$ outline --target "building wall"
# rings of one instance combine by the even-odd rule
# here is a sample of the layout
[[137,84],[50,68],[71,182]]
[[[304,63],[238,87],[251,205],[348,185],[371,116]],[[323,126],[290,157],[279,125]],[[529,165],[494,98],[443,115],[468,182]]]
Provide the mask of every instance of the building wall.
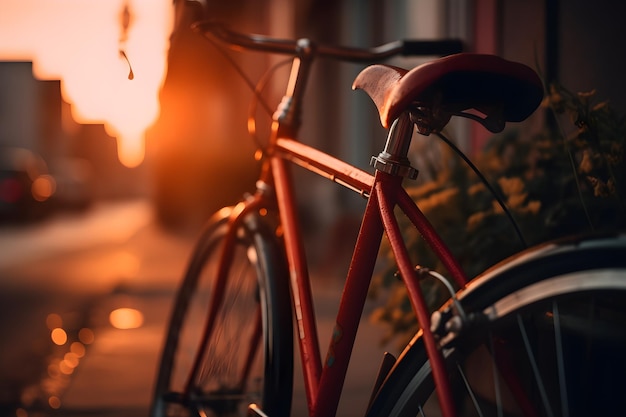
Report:
[[38,145],[38,121],[39,83],[32,77],[32,62],[0,62],[0,146],[23,147],[34,150]]
[[581,0],[561,0],[559,7],[559,61],[558,76],[564,86],[574,91],[589,91],[596,88],[599,99],[608,100],[621,114],[626,114],[626,82],[624,78],[626,71],[626,50],[623,45],[623,41],[626,37],[626,26],[623,21],[626,14],[626,1],[598,0],[592,2]]

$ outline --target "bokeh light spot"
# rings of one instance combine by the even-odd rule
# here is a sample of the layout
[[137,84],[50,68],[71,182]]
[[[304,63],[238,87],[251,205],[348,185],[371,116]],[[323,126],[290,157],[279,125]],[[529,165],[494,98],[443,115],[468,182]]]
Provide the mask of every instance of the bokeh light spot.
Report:
[[65,361],[69,367],[75,368],[77,367],[79,363],[79,359],[77,355],[73,352],[69,352],[64,355],[64,363]]
[[60,399],[56,396],[51,396],[50,398],[49,396],[48,402],[51,408],[55,409],[59,409],[61,407],[61,403]]
[[59,368],[62,374],[67,375],[71,375],[73,372],[74,371],[74,367],[70,366],[66,361],[61,361],[59,364]]
[[64,345],[67,341],[68,340],[67,333],[61,328],[56,327],[58,328],[53,329],[51,333],[51,338],[54,344],[59,345],[59,346]]
[[56,183],[52,176],[48,175],[42,175],[35,179],[35,180],[31,186],[31,190],[33,197],[36,201],[42,202],[48,199],[52,196],[55,191],[56,187]]
[[95,338],[94,332],[91,329],[87,328],[82,328],[79,332],[78,336],[80,341],[84,344],[88,345],[94,342]]
[[118,329],[132,329],[140,327],[143,323],[144,319],[143,314],[139,311],[135,309],[131,308],[119,308],[112,311],[109,316],[109,319],[112,326]]
[[73,342],[70,347],[70,351],[75,354],[77,358],[82,358],[85,354],[85,346],[80,342]]

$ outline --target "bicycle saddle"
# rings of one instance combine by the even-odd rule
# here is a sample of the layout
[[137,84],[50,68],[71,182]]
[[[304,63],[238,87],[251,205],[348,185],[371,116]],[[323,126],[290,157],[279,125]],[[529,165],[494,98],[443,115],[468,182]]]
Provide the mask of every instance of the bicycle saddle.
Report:
[[398,67],[378,64],[367,67],[357,76],[353,84],[353,89],[362,89],[371,97],[378,109],[382,125],[387,129],[405,110],[409,112],[420,133],[425,134],[441,130],[448,122],[451,116],[456,115],[476,120],[493,133],[502,132],[505,122],[518,122],[527,118],[539,105],[543,97],[543,88],[542,83],[535,71],[523,64],[509,61],[494,55],[467,53],[461,53],[437,59],[416,67],[409,71]]

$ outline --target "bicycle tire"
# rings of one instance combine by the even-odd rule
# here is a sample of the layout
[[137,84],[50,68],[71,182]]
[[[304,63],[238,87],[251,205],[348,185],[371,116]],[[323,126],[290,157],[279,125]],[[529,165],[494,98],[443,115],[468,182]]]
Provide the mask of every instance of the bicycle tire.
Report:
[[[475,280],[457,296],[466,313],[478,318],[471,327],[448,339],[443,350],[456,408],[459,416],[511,416],[516,415],[559,416],[620,415],[626,407],[626,300],[626,236],[575,239],[543,246],[523,253],[493,268]],[[419,332],[400,356],[381,387],[369,410],[368,416],[395,416],[440,415],[430,368]],[[439,311],[449,310],[450,303]]]
[[[256,214],[248,215],[238,228],[235,241],[237,247],[231,265],[217,323],[201,362],[202,367],[190,391],[185,391],[193,365],[193,357],[199,347],[208,310],[209,298],[218,261],[228,228],[228,219],[232,209],[228,208],[220,211],[211,219],[198,240],[183,280],[175,298],[158,371],[151,411],[153,417],[200,415],[217,416],[246,415],[248,405],[253,402],[270,415],[286,416],[290,413],[293,378],[293,332],[287,268],[283,248],[273,232]],[[249,379],[243,384],[238,375],[247,364],[243,359],[246,339],[258,347]],[[260,336],[254,332],[259,313],[262,321],[262,343],[253,343]]]

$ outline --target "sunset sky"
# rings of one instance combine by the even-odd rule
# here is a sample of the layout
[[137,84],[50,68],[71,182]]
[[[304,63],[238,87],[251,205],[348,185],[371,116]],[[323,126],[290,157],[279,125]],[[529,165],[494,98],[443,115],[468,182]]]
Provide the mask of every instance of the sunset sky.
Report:
[[[63,98],[72,105],[72,114],[76,121],[86,123],[105,123],[108,133],[118,139],[118,151],[121,162],[128,166],[135,166],[142,162],[144,151],[144,132],[158,116],[158,92],[166,70],[166,57],[173,16],[172,0],[0,0],[0,60],[33,61],[34,75],[40,79],[61,79]],[[129,80],[129,65],[120,52],[122,48],[131,63],[134,78]],[[126,15],[127,29],[124,31],[124,7],[130,12]]]

